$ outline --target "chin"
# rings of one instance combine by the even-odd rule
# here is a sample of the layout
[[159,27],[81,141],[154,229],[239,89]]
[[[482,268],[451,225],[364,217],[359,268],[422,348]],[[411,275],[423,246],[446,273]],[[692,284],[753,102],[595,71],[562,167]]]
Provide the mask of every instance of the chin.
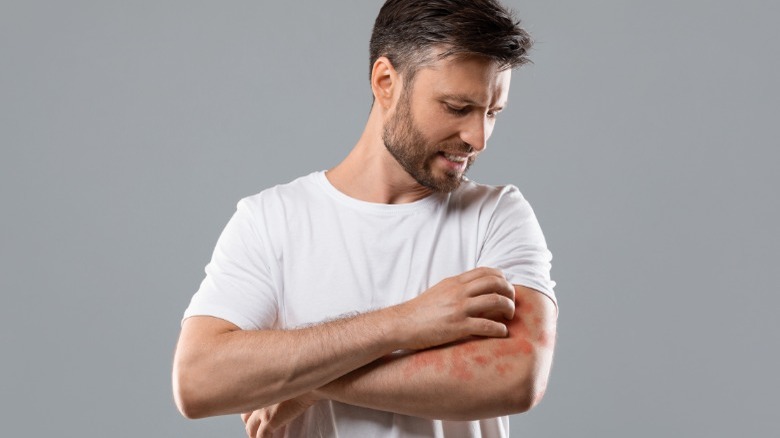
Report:
[[449,193],[457,189],[463,181],[463,175],[447,175],[446,177],[433,180],[429,179],[422,180],[418,179],[418,183],[435,192],[440,193]]

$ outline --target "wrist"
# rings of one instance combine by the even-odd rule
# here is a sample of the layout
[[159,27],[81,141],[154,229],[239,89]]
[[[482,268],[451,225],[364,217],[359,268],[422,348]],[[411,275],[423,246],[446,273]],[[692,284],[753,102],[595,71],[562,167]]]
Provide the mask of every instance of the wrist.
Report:
[[391,349],[390,353],[395,351],[407,349],[413,335],[409,331],[409,324],[405,323],[406,319],[404,307],[405,303],[401,303],[381,310],[381,318],[379,326],[382,331],[383,338],[387,340]]

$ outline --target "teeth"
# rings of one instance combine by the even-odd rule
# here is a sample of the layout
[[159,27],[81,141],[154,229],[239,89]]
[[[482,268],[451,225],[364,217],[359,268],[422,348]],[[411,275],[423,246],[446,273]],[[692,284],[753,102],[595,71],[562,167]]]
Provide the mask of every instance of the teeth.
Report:
[[467,157],[458,156],[456,155],[452,155],[444,153],[445,158],[446,158],[451,161],[461,163],[461,162],[465,162],[467,159]]

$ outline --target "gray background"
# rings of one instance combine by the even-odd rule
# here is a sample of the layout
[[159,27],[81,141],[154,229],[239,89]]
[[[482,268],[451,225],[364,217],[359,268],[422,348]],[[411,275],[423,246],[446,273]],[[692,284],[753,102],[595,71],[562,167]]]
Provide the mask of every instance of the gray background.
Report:
[[[243,426],[236,416],[194,421],[179,417],[171,397],[170,366],[181,314],[199,283],[215,242],[240,197],[338,163],[358,138],[369,108],[367,40],[381,1],[223,1],[5,1],[0,1],[0,249],[1,331],[0,413],[3,436],[242,436]],[[514,436],[685,437],[767,436],[776,430],[779,385],[777,295],[778,224],[778,115],[780,111],[777,1],[584,1],[509,0],[537,41],[532,64],[514,73],[510,102],[487,149],[470,174],[475,181],[517,184],[534,206],[554,255],[553,273],[561,306],[558,348],[548,395],[535,411],[512,418]]]

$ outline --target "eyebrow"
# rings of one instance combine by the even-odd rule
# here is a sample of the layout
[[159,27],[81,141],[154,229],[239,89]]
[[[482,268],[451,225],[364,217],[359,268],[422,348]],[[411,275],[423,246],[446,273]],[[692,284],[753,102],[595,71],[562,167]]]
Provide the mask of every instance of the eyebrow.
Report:
[[[479,103],[466,96],[467,95],[446,93],[440,96],[440,100],[454,101],[472,106],[479,107],[483,106]],[[503,106],[495,106],[490,109],[497,110],[502,110],[506,108],[506,104]]]

